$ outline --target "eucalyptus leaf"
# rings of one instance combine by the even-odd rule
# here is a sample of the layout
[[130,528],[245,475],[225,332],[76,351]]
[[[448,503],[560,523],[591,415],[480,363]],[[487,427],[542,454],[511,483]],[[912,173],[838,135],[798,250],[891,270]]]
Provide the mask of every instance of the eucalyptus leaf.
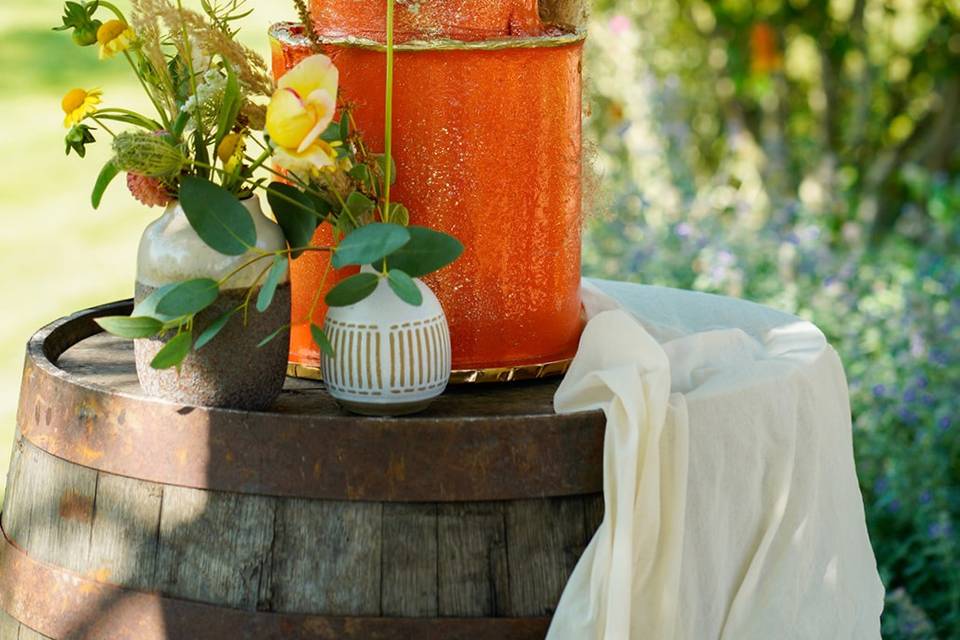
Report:
[[401,300],[413,306],[420,306],[423,302],[423,298],[422,293],[414,280],[408,274],[401,270],[397,269],[390,269],[388,273],[388,283],[391,288]]
[[94,209],[98,209],[100,205],[106,189],[119,173],[118,169],[112,160],[105,164],[97,178],[91,198],[91,203]]
[[324,354],[331,358],[335,358],[335,351],[328,337],[321,327],[315,324],[311,324],[311,334],[313,339],[316,344]]
[[168,323],[175,320],[177,316],[162,314],[157,311],[157,305],[162,298],[172,289],[178,284],[172,283],[156,289],[148,297],[136,304],[131,314],[133,316],[145,316],[154,318],[164,323]]
[[192,176],[186,176],[181,180],[180,195],[180,203],[193,229],[208,246],[221,253],[232,256],[241,255],[254,246],[257,240],[256,228],[251,215],[235,195],[208,180]]
[[379,283],[379,276],[372,273],[358,273],[340,282],[328,292],[325,298],[326,304],[331,307],[342,307],[358,303],[371,295],[376,289]]
[[268,344],[284,332],[289,329],[289,325],[284,325],[270,334],[265,338],[258,343],[256,348],[262,348]]
[[275,255],[271,268],[266,280],[259,293],[256,304],[257,310],[262,313],[268,309],[273,300],[277,287],[287,272],[288,262],[286,255]]
[[[464,249],[463,245],[453,236],[424,227],[416,226],[411,226],[406,228],[410,236],[410,241],[387,257],[388,267],[402,270],[413,278],[421,277],[445,267],[457,259],[462,253]],[[380,264],[374,264],[374,268],[380,268]]]
[[179,317],[197,313],[205,309],[215,302],[219,294],[218,282],[208,278],[198,278],[177,283],[164,294],[158,301],[156,305],[156,311],[160,314],[167,316]]
[[141,316],[137,317],[117,316],[95,318],[95,322],[110,334],[125,338],[132,339],[151,337],[162,331],[164,323],[152,317]]
[[407,229],[399,225],[384,223],[374,223],[356,229],[344,238],[335,251],[332,262],[335,268],[374,262],[382,259],[410,242],[411,236]]
[[[316,209],[316,202],[306,194],[291,185],[279,182],[272,182],[267,189],[267,198],[277,222],[283,230],[285,238],[291,249],[307,247],[310,243],[321,218],[310,211]],[[293,258],[298,258],[302,251],[292,253]]]
[[225,327],[233,316],[237,311],[237,309],[231,309],[219,317],[204,330],[197,339],[193,349],[199,350],[215,338]]
[[155,369],[166,369],[174,367],[179,367],[191,350],[192,340],[192,333],[189,331],[184,331],[174,337],[163,346],[151,362],[150,366]]

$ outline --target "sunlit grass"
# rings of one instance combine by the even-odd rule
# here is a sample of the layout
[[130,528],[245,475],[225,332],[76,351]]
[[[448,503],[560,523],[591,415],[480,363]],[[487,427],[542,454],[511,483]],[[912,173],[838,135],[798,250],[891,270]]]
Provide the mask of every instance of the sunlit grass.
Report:
[[[148,109],[122,59],[100,62],[94,48],[77,48],[68,35],[49,30],[60,21],[60,2],[7,0],[0,4],[0,132],[0,148],[3,152],[3,170],[0,174],[0,208],[4,233],[0,237],[0,269],[3,273],[2,298],[6,312],[0,315],[0,494],[13,438],[25,341],[43,324],[82,308],[131,296],[134,277],[136,248],[142,228],[160,212],[137,205],[118,179],[108,192],[99,211],[92,210],[88,195],[101,165],[110,157],[105,133],[97,132],[103,144],[91,146],[86,160],[64,156],[62,114],[59,105],[61,95],[73,86],[104,89],[106,103]],[[265,32],[270,21],[288,19],[294,14],[286,0],[252,0],[250,6],[257,10],[244,24],[243,40],[266,57],[269,51]]]

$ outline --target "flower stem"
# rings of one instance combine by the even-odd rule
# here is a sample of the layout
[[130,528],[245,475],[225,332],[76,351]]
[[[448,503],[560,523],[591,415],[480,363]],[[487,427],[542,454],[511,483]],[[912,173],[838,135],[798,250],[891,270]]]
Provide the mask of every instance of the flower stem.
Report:
[[115,138],[116,134],[99,118],[95,114],[90,116],[92,120],[93,120],[103,128],[110,135]]
[[157,100],[141,75],[139,69],[128,51],[123,51],[124,56],[130,65],[143,89],[160,116],[163,123],[164,129],[170,130],[170,122],[166,113]]
[[125,23],[127,23],[126,17],[124,15],[115,5],[105,0],[100,0],[97,6],[103,7],[115,14],[118,19]]
[[385,127],[384,131],[385,161],[384,207],[382,213],[383,222],[389,222],[390,214],[390,204],[392,173],[392,132],[393,110],[394,60],[394,10],[395,0],[387,0],[386,32],[386,84],[385,107]]

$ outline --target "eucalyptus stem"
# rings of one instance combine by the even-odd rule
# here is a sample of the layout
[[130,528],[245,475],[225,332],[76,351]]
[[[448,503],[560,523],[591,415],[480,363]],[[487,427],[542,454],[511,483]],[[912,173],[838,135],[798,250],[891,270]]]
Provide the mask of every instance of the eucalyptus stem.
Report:
[[386,32],[386,80],[384,140],[385,148],[385,161],[384,208],[382,214],[383,222],[389,222],[390,214],[390,204],[392,173],[392,141],[393,107],[394,61],[394,12],[395,0],[387,0]]
[[328,260],[322,277],[314,295],[310,308],[307,315],[307,322],[312,325],[313,321],[313,317],[317,306],[319,302],[319,298],[325,287],[326,282],[332,267],[332,261]]
[[273,266],[268,266],[260,272],[253,284],[249,287],[243,303],[244,311],[243,309],[244,319],[244,327],[247,323],[249,304],[255,290],[259,285],[261,281],[272,267]]

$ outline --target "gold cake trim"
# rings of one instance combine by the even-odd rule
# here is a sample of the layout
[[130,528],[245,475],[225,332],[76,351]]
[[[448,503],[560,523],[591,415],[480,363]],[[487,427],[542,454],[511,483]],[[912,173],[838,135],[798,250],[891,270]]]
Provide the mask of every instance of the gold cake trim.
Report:
[[[502,383],[541,379],[564,375],[568,370],[573,358],[569,358],[545,363],[474,369],[454,370],[451,375],[450,384],[458,385],[467,384]],[[287,368],[287,376],[318,381],[323,381],[322,371],[319,366],[313,366],[290,362]]]
[[[584,42],[587,36],[587,30],[583,28],[560,33],[535,36],[501,37],[477,41],[467,41],[445,38],[430,40],[412,40],[395,44],[394,49],[401,52],[412,52],[458,50],[474,50],[493,51],[509,49],[546,48],[560,47]],[[273,24],[269,30],[270,37],[280,43],[298,47],[312,47],[312,42],[306,34],[293,34],[292,29],[300,24],[288,22]],[[377,51],[386,51],[386,45],[375,40],[354,36],[330,37],[320,36],[319,41],[324,45],[356,48]]]

